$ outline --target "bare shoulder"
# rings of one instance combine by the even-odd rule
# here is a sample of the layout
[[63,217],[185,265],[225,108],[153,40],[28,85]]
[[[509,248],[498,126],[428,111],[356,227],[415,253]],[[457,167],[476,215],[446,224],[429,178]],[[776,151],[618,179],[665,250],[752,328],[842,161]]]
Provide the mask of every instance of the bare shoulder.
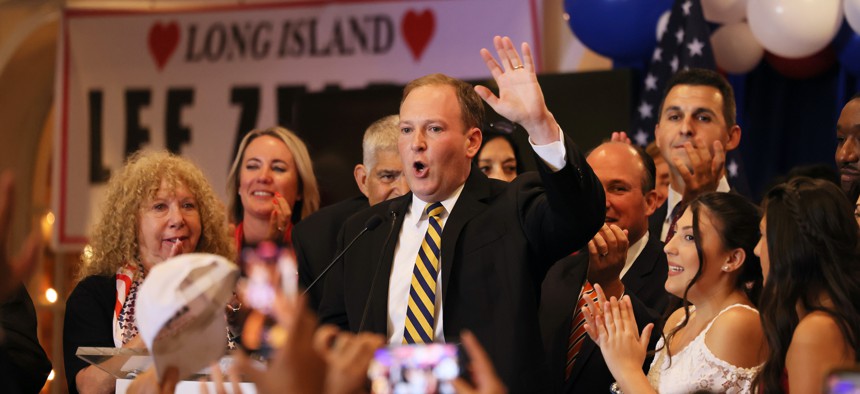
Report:
[[787,351],[785,364],[789,379],[789,385],[793,391],[815,393],[820,392],[821,383],[828,372],[834,368],[853,364],[855,355],[853,350],[848,345],[835,319],[825,312],[815,311],[802,318],[795,329]]
[[824,312],[819,311],[815,311],[802,318],[795,329],[790,346],[789,353],[793,348],[797,350],[804,349],[819,351],[826,349],[830,349],[834,350],[846,348],[847,344],[836,320],[830,315]]
[[735,307],[727,310],[715,320],[705,337],[705,344],[716,357],[738,367],[750,368],[760,365],[766,358],[766,343],[758,311],[741,307]]

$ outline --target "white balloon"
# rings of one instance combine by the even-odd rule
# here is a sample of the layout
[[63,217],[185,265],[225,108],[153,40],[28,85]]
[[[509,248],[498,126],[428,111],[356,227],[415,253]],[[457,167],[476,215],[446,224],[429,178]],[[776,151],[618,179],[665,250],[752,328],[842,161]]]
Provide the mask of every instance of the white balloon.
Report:
[[662,14],[658,20],[657,25],[656,35],[658,44],[661,41],[663,33],[666,31],[669,19],[671,13],[671,9],[666,11]]
[[860,0],[844,0],[844,10],[845,16],[849,24],[854,31],[860,34]]
[[755,38],[749,26],[746,22],[739,22],[737,23],[724,25],[715,30],[711,37],[711,42],[714,55],[717,65],[728,73],[737,74],[747,73],[756,67],[764,56],[764,49],[761,45]]
[[701,3],[705,19],[710,22],[728,24],[742,21],[746,15],[747,9],[747,0],[702,0]]
[[754,35],[765,49],[777,55],[788,58],[801,58],[814,54],[828,45],[836,35],[841,25],[843,18],[843,9],[841,1],[835,0],[755,0],[747,2],[747,16],[749,25]]

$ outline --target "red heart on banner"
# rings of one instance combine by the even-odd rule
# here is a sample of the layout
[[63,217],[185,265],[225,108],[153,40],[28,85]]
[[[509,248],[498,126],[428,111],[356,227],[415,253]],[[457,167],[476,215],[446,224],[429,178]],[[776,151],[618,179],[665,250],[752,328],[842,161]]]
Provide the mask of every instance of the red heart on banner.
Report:
[[150,29],[148,36],[148,48],[159,71],[163,70],[165,65],[178,46],[180,37],[179,25],[174,21],[162,26],[161,22],[156,22]]
[[419,60],[433,36],[435,29],[435,16],[431,9],[427,9],[420,13],[410,10],[404,15],[401,25],[401,32],[416,62]]

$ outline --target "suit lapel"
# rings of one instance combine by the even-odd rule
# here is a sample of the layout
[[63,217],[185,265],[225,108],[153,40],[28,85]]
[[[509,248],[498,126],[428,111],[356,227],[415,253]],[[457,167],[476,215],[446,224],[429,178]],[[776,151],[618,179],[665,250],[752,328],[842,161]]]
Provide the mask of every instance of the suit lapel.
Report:
[[665,201],[649,218],[649,228],[650,236],[656,240],[663,241],[661,236],[668,208],[667,207],[668,204]]
[[652,273],[658,260],[659,253],[662,253],[662,248],[654,244],[657,242],[652,234],[642,251],[623,278],[623,282],[626,289],[625,292],[632,293],[636,293],[642,289],[647,284],[644,278]]
[[[380,264],[375,286],[370,296],[375,300],[371,304],[368,316],[366,329],[384,334],[387,332],[388,294],[389,288],[388,283],[393,263],[394,251],[398,241],[398,235],[403,224],[405,213],[408,208],[412,198],[412,193],[408,194],[393,201],[400,201],[399,206],[395,207],[396,216],[392,225],[390,212],[386,221],[376,230],[371,233],[371,242],[365,244],[372,248],[368,253],[371,257],[370,274],[372,278],[378,264]],[[390,237],[385,245],[385,243],[390,231]]]
[[453,267],[457,241],[465,225],[473,218],[485,210],[487,205],[484,201],[493,195],[490,180],[473,165],[469,176],[453,210],[445,222],[442,235],[441,263],[442,275],[442,299],[444,303],[450,282],[450,277]]

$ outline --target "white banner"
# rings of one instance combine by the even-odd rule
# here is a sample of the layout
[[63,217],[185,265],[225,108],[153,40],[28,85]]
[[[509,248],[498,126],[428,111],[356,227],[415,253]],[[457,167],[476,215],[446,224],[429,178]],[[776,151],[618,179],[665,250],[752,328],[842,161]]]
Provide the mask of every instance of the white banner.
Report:
[[535,59],[541,59],[536,0],[429,0],[425,1],[354,1],[333,4],[291,3],[226,7],[164,12],[136,12],[109,10],[66,10],[64,17],[57,71],[57,121],[55,137],[53,204],[57,218],[53,244],[58,249],[78,249],[87,242],[86,233],[98,218],[102,192],[111,171],[120,167],[128,154],[139,149],[167,149],[189,157],[201,166],[222,198],[240,117],[253,117],[258,128],[277,124],[278,88],[305,86],[312,90],[333,84],[346,88],[362,87],[370,83],[403,83],[425,74],[440,72],[464,79],[490,78],[479,52],[481,47],[491,47],[493,35],[509,35],[517,42],[528,41],[535,47]]

